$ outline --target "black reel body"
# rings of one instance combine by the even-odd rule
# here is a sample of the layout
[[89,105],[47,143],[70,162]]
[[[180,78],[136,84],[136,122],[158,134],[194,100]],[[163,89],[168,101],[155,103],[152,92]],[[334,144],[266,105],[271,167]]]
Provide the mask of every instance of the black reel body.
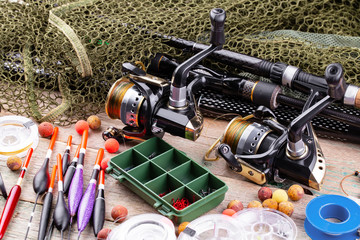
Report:
[[325,174],[326,165],[324,157],[316,136],[310,122],[312,118],[334,101],[343,97],[345,93],[345,89],[343,86],[343,71],[340,64],[330,64],[325,71],[325,78],[328,84],[328,94],[324,98],[317,90],[312,90],[310,95],[304,106],[302,114],[293,120],[288,127],[279,124],[271,110],[264,107],[259,107],[253,115],[255,119],[255,123],[250,124],[242,120],[235,126],[236,118],[229,124],[223,136],[222,143],[218,148],[219,153],[236,172],[259,184],[263,184],[271,180],[277,182],[281,182],[288,178],[316,189],[320,190]]
[[240,118],[235,118],[229,124],[223,136],[222,143],[218,148],[218,152],[226,161],[232,170],[261,185],[267,183],[268,181],[283,182],[285,178],[291,179],[319,190],[325,175],[325,162],[313,131],[302,135],[306,143],[307,152],[305,156],[296,160],[287,154],[286,148],[287,146],[287,127],[282,125],[277,122],[274,116],[263,118],[259,116],[259,112],[264,112],[271,113],[270,110],[264,107],[259,107],[251,121],[245,121]]
[[122,130],[112,127],[106,130],[103,134],[103,139],[111,138],[132,140],[137,139],[146,139],[155,136],[162,137],[165,132],[178,136],[193,140],[197,139],[202,129],[202,116],[195,103],[188,100],[187,106],[183,108],[172,108],[167,102],[170,92],[170,81],[144,73],[144,71],[129,63],[124,63],[123,68],[124,72],[127,72],[128,77],[124,77],[117,81],[112,87],[109,92],[106,103],[106,112],[109,117],[113,119],[119,119],[126,125]]
[[[218,8],[210,10],[211,29],[210,46],[179,65],[172,72],[171,82],[145,73],[145,71],[129,63],[123,64],[123,71],[128,73],[129,77],[117,81],[111,88],[106,101],[106,112],[110,118],[121,119],[123,123],[127,126],[121,130],[113,128],[108,129],[103,135],[104,139],[109,137],[130,139],[144,139],[154,136],[162,136],[165,132],[188,139],[195,141],[200,135],[203,125],[203,118],[197,106],[192,90],[202,83],[201,79],[195,79],[194,82],[187,85],[187,80],[189,73],[193,67],[210,54],[215,51],[221,49],[225,41],[224,26],[226,15],[224,10]],[[120,135],[112,135],[117,132]]]

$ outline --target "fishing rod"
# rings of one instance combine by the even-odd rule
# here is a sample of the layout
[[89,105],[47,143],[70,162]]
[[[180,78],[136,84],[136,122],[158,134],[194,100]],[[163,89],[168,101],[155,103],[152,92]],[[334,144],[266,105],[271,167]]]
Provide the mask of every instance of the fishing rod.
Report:
[[28,224],[25,236],[24,240],[25,239],[26,240],[29,232],[37,203],[39,196],[45,193],[48,189],[50,182],[50,177],[48,167],[49,169],[49,163],[53,148],[55,144],[56,138],[58,134],[58,127],[54,127],[54,131],[50,141],[46,156],[42,166],[41,167],[35,175],[33,179],[33,188],[36,194],[37,194],[34,205]]
[[38,240],[41,240],[45,239],[47,229],[49,221],[51,210],[53,198],[53,190],[56,176],[57,166],[58,165],[54,165],[52,171],[50,184],[47,192],[44,198],[42,211],[41,214],[39,226],[38,235]]
[[100,170],[100,172],[98,190],[97,196],[95,202],[93,213],[92,221],[93,229],[95,237],[97,237],[98,234],[103,227],[105,219],[105,199],[104,190],[105,178],[105,174],[104,170]]
[[67,170],[70,158],[70,152],[72,140],[72,136],[70,134],[67,141],[67,145],[65,151],[63,155],[63,157],[62,161],[63,165],[62,167],[63,171],[62,175],[64,176]]
[[[280,62],[275,63],[262,59],[235,52],[223,49],[212,52],[209,56],[209,58],[227,65],[235,67],[247,72],[270,79],[273,82],[290,88],[296,90],[309,94],[312,89],[318,92],[324,97],[328,91],[328,86],[325,78],[308,73],[297,67]],[[191,52],[198,53],[209,47],[206,45],[187,40],[168,36],[162,36],[158,33],[153,36],[158,39],[159,37],[164,39],[163,43],[172,47],[183,49]],[[336,96],[342,104],[355,107],[360,109],[360,88],[351,84],[344,83],[342,86],[338,86],[344,89],[345,93],[343,97],[339,98],[341,96]]]
[[70,216],[70,220],[69,224],[71,229],[72,222],[73,218],[77,212],[78,207],[80,203],[83,193],[83,168],[86,149],[88,136],[88,130],[84,130],[82,137],[81,143],[81,147],[79,155],[78,161],[74,175],[71,182],[68,194],[68,204]]
[[[304,100],[298,99],[282,94],[281,88],[277,84],[259,81],[253,81],[235,76],[230,76],[226,73],[221,74],[206,67],[197,64],[190,72],[190,81],[196,78],[204,77],[201,80],[201,87],[205,89],[210,89],[223,94],[225,96],[236,96],[253,103],[257,105],[263,105],[272,109],[276,109],[281,104],[298,108],[299,109],[303,109],[305,102]],[[149,65],[148,72],[153,75],[167,78],[171,78],[172,73],[179,64],[163,54],[157,53]],[[331,109],[330,106],[322,110],[318,115],[334,120],[343,122],[356,127],[360,128],[360,118],[349,113]],[[198,91],[199,87],[194,92]]]
[[92,215],[94,206],[97,180],[100,169],[100,164],[104,154],[104,149],[100,148],[98,151],[94,167],[93,166],[93,171],[90,179],[89,184],[83,196],[82,197],[78,210],[77,217],[78,235],[78,239],[80,239],[80,236],[83,231],[90,220],[90,219]]
[[21,172],[17,182],[11,189],[5,204],[0,220],[0,240],[4,237],[6,230],[11,219],[15,209],[20,197],[21,191],[21,184],[26,172],[33,152],[34,151],[31,147],[28,151],[26,158],[23,164]]
[[61,154],[57,154],[58,175],[58,196],[56,205],[55,205],[53,217],[55,227],[60,231],[61,235],[61,239],[63,239],[63,235],[64,231],[68,228],[70,220],[70,216],[68,208],[65,201],[63,187],[62,163]]
[[[291,106],[302,110],[307,102],[302,100],[283,95],[280,87],[273,83],[258,81],[257,82],[224,73],[219,73],[203,66],[196,64],[189,72],[187,79],[187,102],[194,105],[197,113],[197,118],[192,119],[190,124],[185,120],[190,118],[189,113],[183,109],[178,110],[166,105],[169,95],[166,89],[169,89],[170,79],[174,70],[181,65],[161,54],[157,54],[149,66],[148,73],[130,63],[123,63],[123,71],[129,77],[124,77],[117,81],[110,90],[107,98],[106,111],[109,117],[114,119],[118,118],[126,125],[122,130],[112,127],[103,132],[103,139],[114,138],[121,142],[125,139],[147,138],[154,135],[161,137],[164,132],[168,132],[174,135],[185,137],[193,136],[200,132],[202,127],[202,118],[200,112],[196,107],[198,100],[201,110],[212,110],[217,112],[226,113],[224,107],[217,107],[231,104],[222,99],[217,99],[215,104],[202,104],[202,100],[211,96],[201,96],[196,101],[194,95],[210,89],[220,93],[224,96],[234,96],[255,104],[265,106],[271,109],[277,109],[281,105]],[[322,126],[328,126],[327,121],[335,120],[339,123],[334,122],[330,125],[338,124],[337,133],[333,125],[332,129],[324,128],[327,134],[338,136],[338,132],[351,130],[350,135],[354,133],[352,140],[357,140],[356,133],[360,132],[360,125],[359,110],[354,109],[342,112],[333,106],[327,105],[326,108],[322,108],[315,120]],[[292,112],[287,112],[282,108],[278,111],[285,117],[287,125],[290,121]],[[321,94],[316,94],[314,101],[321,99]],[[148,101],[152,101],[153,107],[149,107]],[[239,110],[232,106],[232,112]],[[194,130],[196,125],[198,132]],[[248,110],[245,114],[250,114]],[[190,129],[191,134],[187,134]],[[147,128],[148,123],[151,127]],[[319,117],[325,117],[325,120]],[[157,95],[152,97],[151,94]]]

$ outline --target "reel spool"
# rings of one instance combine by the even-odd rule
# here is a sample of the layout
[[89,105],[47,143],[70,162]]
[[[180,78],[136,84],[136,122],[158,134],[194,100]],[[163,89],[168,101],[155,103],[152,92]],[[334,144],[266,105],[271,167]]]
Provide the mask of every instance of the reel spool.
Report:
[[209,149],[205,155],[205,160],[210,161],[214,161],[219,159],[219,155],[214,158],[210,158],[209,156],[216,146],[218,144],[224,143],[229,145],[233,154],[255,154],[264,152],[271,144],[277,137],[273,134],[269,134],[273,131],[268,127],[256,122],[252,122],[246,121],[253,117],[253,114],[243,118],[239,117],[232,119],[226,128],[223,135],[219,138],[216,141]]
[[111,231],[107,239],[112,240],[141,240],[145,239],[152,240],[176,240],[174,224],[167,218],[161,215],[157,214],[143,214],[132,217]]
[[233,217],[238,221],[238,225],[242,226],[244,230],[244,239],[249,240],[255,239],[270,240],[284,239],[291,240],[295,240],[297,235],[297,229],[295,224],[293,220],[289,217],[281,212],[275,210],[269,209],[257,209],[253,208],[240,211],[234,214]]
[[[268,179],[272,176],[270,171],[274,156],[266,156],[266,153],[277,145],[281,141],[282,137],[276,134],[267,126],[261,123],[247,121],[255,116],[253,114],[246,117],[235,117],[228,125],[224,133],[209,149],[205,155],[204,160],[211,161],[218,160],[219,156],[212,158],[209,157],[210,153],[214,151],[218,144],[218,152],[222,145],[228,145],[225,151],[230,152],[231,150],[231,154],[223,157],[231,168],[233,170],[237,173],[242,175],[254,182],[261,185],[266,183]],[[246,161],[242,159],[233,157],[236,156],[254,156],[254,158],[248,159]],[[270,115],[266,117],[273,117]]]
[[190,240],[194,239],[199,240],[245,240],[244,235],[244,231],[241,225],[239,225],[235,219],[231,217],[221,214],[212,214],[203,216],[189,223],[183,232],[179,235],[178,240]]
[[143,126],[144,119],[140,120],[140,116],[144,116],[144,107],[146,110],[146,102],[144,97],[134,83],[130,82],[128,78],[123,77],[119,80],[115,82],[108,93],[105,108],[107,115],[112,119],[120,119],[124,124],[129,126],[138,128]]
[[38,132],[38,127],[31,119],[19,116],[5,116],[0,118],[0,160],[6,160],[10,156],[15,155],[19,157],[25,157],[29,148],[35,149],[37,147],[39,139]]

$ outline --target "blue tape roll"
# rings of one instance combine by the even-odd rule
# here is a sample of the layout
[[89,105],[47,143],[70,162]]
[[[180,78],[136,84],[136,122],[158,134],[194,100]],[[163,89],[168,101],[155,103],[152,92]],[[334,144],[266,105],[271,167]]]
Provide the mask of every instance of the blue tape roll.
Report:
[[[312,240],[330,240],[334,239],[341,240],[359,239],[358,230],[360,227],[360,206],[352,200],[346,197],[338,195],[324,195],[316,198],[309,202],[306,208],[306,218],[304,224],[305,231]],[[329,218],[336,218],[341,222],[330,222],[325,220]]]

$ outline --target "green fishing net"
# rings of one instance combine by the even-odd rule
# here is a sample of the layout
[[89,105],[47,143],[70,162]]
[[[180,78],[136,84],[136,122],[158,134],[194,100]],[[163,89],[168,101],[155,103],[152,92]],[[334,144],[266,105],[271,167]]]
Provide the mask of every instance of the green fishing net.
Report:
[[163,44],[161,39],[151,37],[160,34],[204,43],[208,42],[210,30],[209,11],[216,6],[227,11],[225,49],[235,51],[273,61],[280,61],[297,66],[310,73],[322,75],[328,63],[338,62],[343,65],[347,82],[355,84],[360,83],[359,60],[360,30],[359,26],[360,16],[358,1],[340,0],[237,0],[218,1],[212,0],[149,0],[141,1],[105,0],[61,1],[41,0],[0,0],[0,107],[17,115],[31,116],[38,121],[49,121],[65,125],[103,110],[107,93],[113,82],[121,76],[121,64],[126,61],[145,61],[158,52],[165,53],[179,57],[182,53]]

